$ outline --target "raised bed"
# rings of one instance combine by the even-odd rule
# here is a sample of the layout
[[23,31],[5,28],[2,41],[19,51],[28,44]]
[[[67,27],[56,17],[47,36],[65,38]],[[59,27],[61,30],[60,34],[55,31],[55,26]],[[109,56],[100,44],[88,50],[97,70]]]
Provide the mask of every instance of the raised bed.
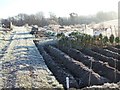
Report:
[[91,86],[92,85],[102,84],[109,81],[109,80],[103,77],[96,73],[92,70],[91,70],[82,63],[73,59],[74,58],[69,57],[68,55],[54,47],[50,46],[49,46],[47,47],[46,47],[50,54],[51,52],[51,55],[54,55],[52,56],[58,58],[55,60],[58,60],[60,64],[62,64],[71,72],[73,76],[75,76],[79,78],[81,82],[80,85],[80,87],[84,87],[89,85],[89,81]]
[[[77,50],[72,48],[62,47],[60,48],[59,46],[59,48],[70,56],[76,60],[80,61],[81,62],[90,68],[94,69],[92,70],[94,71],[100,75],[107,78],[112,82],[116,82],[120,81],[120,72],[118,71],[117,70],[115,74],[115,69],[109,66],[109,65],[99,61],[97,61],[93,58],[85,55],[81,52]],[[92,67],[91,65],[92,63]]]
[[119,46],[113,47],[108,46],[108,47],[105,48],[109,50],[110,50],[119,54],[120,54],[120,48],[115,48]]
[[117,45],[114,47],[120,49],[120,45]]
[[116,59],[120,60],[120,55],[117,53],[115,53],[109,50],[96,47],[93,47],[92,50],[96,52],[104,55],[108,57],[112,57]]
[[57,62],[56,64],[52,59],[51,56],[47,54],[42,46],[38,46],[38,48],[45,61],[45,62],[50,70],[52,71],[58,81],[62,84],[63,84],[64,88],[66,88],[66,77],[69,77],[70,83],[70,88],[78,88],[79,87],[77,82],[73,76],[69,73],[64,71],[61,67],[60,68],[58,64],[57,66]]
[[107,63],[112,67],[118,69],[120,72],[120,62],[117,60],[110,57],[107,57],[98,53],[94,52],[91,50],[87,48],[82,48],[84,49],[80,49],[81,52],[85,54],[95,58],[97,60],[99,60]]

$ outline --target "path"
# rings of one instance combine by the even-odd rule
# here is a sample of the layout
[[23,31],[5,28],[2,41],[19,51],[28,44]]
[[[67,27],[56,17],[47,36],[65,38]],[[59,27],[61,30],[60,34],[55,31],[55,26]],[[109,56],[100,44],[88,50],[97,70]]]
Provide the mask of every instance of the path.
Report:
[[2,65],[1,70],[0,83],[1,81],[0,86],[2,88],[18,88],[22,87],[29,88],[33,87],[40,88],[60,88],[63,86],[61,85],[60,85],[45,64],[43,59],[36,47],[34,43],[33,42],[34,37],[30,34],[29,35],[29,31],[26,28],[22,27],[15,27],[11,35],[10,33],[9,41],[7,45],[6,51],[2,54],[3,56],[4,57],[0,58],[1,63],[0,64]]

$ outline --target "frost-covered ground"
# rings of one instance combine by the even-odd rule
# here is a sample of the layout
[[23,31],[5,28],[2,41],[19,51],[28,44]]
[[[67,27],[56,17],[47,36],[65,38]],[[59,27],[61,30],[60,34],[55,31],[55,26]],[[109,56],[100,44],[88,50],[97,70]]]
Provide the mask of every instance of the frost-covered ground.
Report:
[[29,34],[29,32],[26,28],[22,27],[15,27],[12,31],[6,34],[1,34],[0,37],[0,88],[17,88],[22,87],[29,88],[33,87],[38,88],[62,88],[62,85],[57,82],[57,81],[50,71],[47,67],[42,57],[39,53],[34,43],[33,42],[34,37],[33,36]]
[[96,86],[96,85],[88,87],[86,87],[80,90],[120,90],[120,82],[116,83],[105,83],[104,85],[100,85]]

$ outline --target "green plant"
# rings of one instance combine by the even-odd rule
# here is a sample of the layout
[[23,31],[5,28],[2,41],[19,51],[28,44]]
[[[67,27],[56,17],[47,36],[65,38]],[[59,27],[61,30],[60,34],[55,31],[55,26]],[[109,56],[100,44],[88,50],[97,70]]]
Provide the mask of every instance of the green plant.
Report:
[[64,33],[58,33],[57,36],[58,39],[61,38],[65,37]]
[[109,39],[109,40],[112,45],[114,42],[114,35],[112,34]]
[[99,38],[101,41],[103,37],[102,34],[99,34]]
[[108,42],[110,42],[112,45],[114,42],[114,40],[117,44],[119,41],[118,39],[120,38],[114,38],[114,35],[112,35],[108,38],[107,36],[103,36],[101,33],[99,36],[92,36],[87,34],[83,34],[79,32],[73,32],[68,35],[70,36],[66,36],[62,33],[58,34],[57,37],[59,37],[59,44],[63,46],[72,47],[77,47],[75,48],[84,47],[89,47],[96,46],[103,47],[105,44],[105,46],[109,44]]
[[115,38],[115,43],[119,44],[118,43],[120,42],[120,38],[118,37]]
[[104,45],[108,45],[107,44],[109,40],[107,36],[103,37],[103,41],[102,39]]
[[99,36],[100,47],[101,45],[103,48],[103,37],[101,33]]
[[75,36],[75,37],[81,33],[77,31],[76,32],[72,32],[68,35],[71,36]]

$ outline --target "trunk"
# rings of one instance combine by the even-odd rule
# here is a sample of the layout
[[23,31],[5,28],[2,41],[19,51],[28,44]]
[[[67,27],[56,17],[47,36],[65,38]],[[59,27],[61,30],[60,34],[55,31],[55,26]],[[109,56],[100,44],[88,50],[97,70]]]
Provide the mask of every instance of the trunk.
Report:
[[83,64],[80,62],[76,61],[61,51],[56,48],[55,48],[51,46],[47,47],[46,47],[49,52],[50,53],[52,53],[50,54],[57,58],[56,60],[60,60],[58,61],[65,66],[73,75],[74,76],[78,77],[80,80],[80,84],[79,82],[80,86],[81,87],[88,86],[89,80],[89,76],[91,73],[90,81],[90,85],[96,85],[94,84],[98,85],[96,84],[102,84],[109,81],[108,79],[102,77],[93,71],[88,68]]
[[[82,52],[83,52],[83,53],[95,58],[96,60],[100,60],[104,62],[106,62],[112,67],[116,68],[116,69],[120,70],[120,63],[117,63],[115,62],[118,60],[111,58],[107,57],[98,53],[94,52],[91,50],[87,48],[79,50]],[[115,64],[116,63],[116,66]]]
[[[105,56],[114,58],[118,60],[120,60],[120,56],[117,51],[117,53],[115,53],[109,50],[96,47],[93,47],[92,50],[101,54],[105,55]],[[110,46],[110,48],[111,48],[111,47]]]
[[120,81],[120,72],[118,71],[117,70],[115,74],[114,70],[115,72],[115,69],[109,66],[109,65],[102,62],[97,61],[90,57],[83,54],[79,51],[75,49],[69,48],[65,47],[67,48],[63,47],[65,48],[61,47],[60,49],[69,55],[76,60],[80,61],[81,62],[90,68],[91,66],[91,61],[92,63],[92,69],[97,73],[104,77],[108,78],[109,80],[113,82],[117,82]]
[[45,62],[49,68],[53,73],[59,82],[62,83],[65,88],[67,88],[66,85],[66,77],[69,77],[70,83],[70,88],[78,88],[78,84],[74,77],[70,74],[67,72],[67,73],[60,67],[52,60],[51,56],[48,55],[43,48],[44,47],[38,46],[38,48],[45,61]]

